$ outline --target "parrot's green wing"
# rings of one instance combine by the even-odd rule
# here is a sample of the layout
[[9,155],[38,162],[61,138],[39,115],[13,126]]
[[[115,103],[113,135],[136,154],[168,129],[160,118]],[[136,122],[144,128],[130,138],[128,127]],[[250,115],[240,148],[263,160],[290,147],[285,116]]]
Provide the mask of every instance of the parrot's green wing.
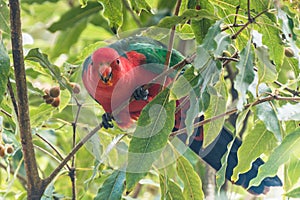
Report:
[[[166,55],[168,50],[166,46],[160,42],[152,39],[150,38],[139,36],[134,36],[136,37],[132,37],[126,38],[110,45],[109,47],[114,48],[121,55],[126,57],[126,52],[135,51],[144,55],[145,55],[147,64],[142,66],[153,72],[158,74],[162,72],[164,68],[164,66],[166,59]],[[175,65],[184,59],[184,57],[181,53],[176,50],[173,49],[171,55],[170,66],[174,66]]]

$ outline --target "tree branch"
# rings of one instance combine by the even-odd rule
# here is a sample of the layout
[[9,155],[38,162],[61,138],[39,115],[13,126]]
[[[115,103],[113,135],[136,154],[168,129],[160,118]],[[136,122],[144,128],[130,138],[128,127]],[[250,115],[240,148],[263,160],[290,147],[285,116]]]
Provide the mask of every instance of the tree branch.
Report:
[[[250,103],[244,106],[244,109],[246,109],[250,107],[255,106],[262,103],[267,102],[274,100],[278,100],[293,101],[300,101],[300,97],[283,97],[276,95],[270,95],[264,98],[260,99],[259,99],[252,103]],[[238,110],[237,108],[234,108],[226,112],[212,117],[196,123],[194,124],[194,128],[197,128],[204,125],[205,124],[209,123],[218,119],[235,113],[239,111]],[[186,128],[182,128],[184,129],[181,129],[171,133],[170,136],[171,137],[175,136],[182,133],[184,133],[188,130]]]
[[[235,34],[231,36],[231,39],[236,39],[239,34],[246,28],[251,24],[254,22],[255,22],[255,20],[263,14],[269,11],[267,10],[263,10],[265,11],[262,11],[255,16],[255,17],[248,19],[247,23],[243,25],[241,29],[238,30]],[[249,15],[248,16],[249,18]]]
[[42,180],[43,184],[43,185],[47,185],[57,176],[60,171],[66,164],[85,143],[96,133],[102,128],[102,124],[100,124],[97,126],[90,132],[79,142],[77,144],[72,150],[56,168],[47,178]]
[[19,117],[18,115],[21,141],[25,167],[27,179],[27,199],[40,199],[43,192],[39,189],[41,189],[41,180],[38,173],[37,165],[35,157],[34,146],[33,148],[31,129],[30,125],[29,110],[27,91],[26,77],[25,70],[23,53],[22,38],[21,28],[20,9],[20,4],[18,0],[9,0],[10,8],[11,39],[12,47],[14,69],[17,91],[17,99],[18,109]]

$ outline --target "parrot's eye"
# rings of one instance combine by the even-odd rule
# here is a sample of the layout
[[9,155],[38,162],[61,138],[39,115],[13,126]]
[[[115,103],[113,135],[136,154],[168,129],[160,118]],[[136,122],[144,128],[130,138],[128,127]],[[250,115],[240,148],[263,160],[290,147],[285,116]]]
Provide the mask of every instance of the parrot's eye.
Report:
[[116,63],[119,65],[120,64],[120,60],[118,59],[116,59]]

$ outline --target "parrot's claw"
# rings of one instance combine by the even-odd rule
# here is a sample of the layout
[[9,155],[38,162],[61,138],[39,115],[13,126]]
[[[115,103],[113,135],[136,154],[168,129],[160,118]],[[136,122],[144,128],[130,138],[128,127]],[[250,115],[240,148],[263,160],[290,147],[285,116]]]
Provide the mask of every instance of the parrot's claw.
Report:
[[148,95],[149,93],[148,89],[144,89],[141,85],[141,87],[139,87],[134,91],[133,96],[135,100],[146,100],[148,99]]
[[112,122],[113,118],[110,113],[104,113],[102,116],[102,125],[105,129],[112,128],[113,126]]

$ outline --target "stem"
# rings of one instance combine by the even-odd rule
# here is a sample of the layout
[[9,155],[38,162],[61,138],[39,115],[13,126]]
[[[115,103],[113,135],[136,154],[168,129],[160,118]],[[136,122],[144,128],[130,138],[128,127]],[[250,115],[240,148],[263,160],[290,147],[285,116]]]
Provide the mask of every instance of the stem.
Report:
[[[63,158],[61,154],[48,140],[40,135],[41,134],[36,133],[36,136],[40,138],[42,140],[47,144],[49,145],[51,149],[55,151],[56,153],[60,158],[60,159],[64,159]],[[67,164],[66,165],[69,171],[70,170],[71,170],[70,166]]]
[[47,178],[43,180],[43,184],[46,185],[47,185],[57,176],[59,172],[66,164],[75,154],[90,138],[102,128],[102,124],[100,124],[97,126],[90,132],[79,142],[76,145],[66,157],[62,161]]
[[250,0],[248,0],[247,3],[247,10],[248,14],[247,12],[248,16],[248,21],[252,22],[252,20],[250,12]]
[[[255,106],[262,103],[274,100],[289,101],[300,101],[300,97],[284,97],[276,95],[270,95],[266,97],[265,98],[259,99],[252,103],[250,103],[244,106],[244,109],[246,109],[252,106]],[[196,123],[194,124],[194,128],[197,128],[204,125],[205,124],[209,123],[218,119],[235,113],[239,111],[238,110],[237,107],[226,112],[204,120]],[[187,131],[186,128],[184,128],[177,131],[171,133],[170,136],[171,137],[175,136],[179,134],[184,133]]]
[[18,108],[14,93],[11,83],[9,77],[8,80],[7,85],[8,89],[11,99],[14,109],[14,110],[15,111],[17,118],[19,114],[18,113]]
[[[75,160],[76,158],[75,153],[71,161],[71,167],[69,171],[69,175],[71,180],[72,186],[72,199],[75,200],[76,198],[76,169]],[[79,118],[79,114],[81,110],[81,106],[82,106],[77,100],[76,102],[78,107],[75,118],[74,122],[72,123],[73,131],[73,148],[75,147],[76,143],[76,131],[77,123]]]
[[123,0],[123,3],[126,8],[130,13],[133,19],[138,26],[138,27],[142,27],[142,25],[138,18],[136,16],[132,9],[131,9],[129,4],[127,0]]
[[232,34],[231,39],[236,39],[237,37],[246,27],[256,21],[254,20],[256,19],[262,15],[263,14],[269,11],[267,10],[263,10],[265,11],[262,11],[255,16],[254,18],[250,18],[250,21],[248,18],[248,22],[245,24],[244,25],[242,28],[233,35]]
[[30,124],[29,111],[27,89],[25,69],[24,62],[22,40],[21,26],[20,11],[20,4],[18,0],[9,0],[10,8],[11,39],[12,47],[14,69],[17,91],[17,95],[18,115],[20,134],[23,154],[24,158],[25,169],[27,178],[27,199],[40,199],[43,192],[41,189],[41,180],[39,176],[38,171],[32,139],[31,129]]
[[[166,53],[165,68],[164,70],[167,70],[169,67],[171,56],[172,51],[174,43],[175,31],[176,25],[174,25],[171,30],[169,41],[167,55]],[[182,0],[178,0],[176,6],[174,14],[176,16],[178,16]]]
[[[289,92],[294,96],[300,96],[300,92],[289,88],[285,86],[283,85],[285,84],[283,84],[276,80],[276,81],[273,82],[280,87],[281,87],[285,90]],[[256,67],[253,68],[257,73],[258,69],[257,67]]]

